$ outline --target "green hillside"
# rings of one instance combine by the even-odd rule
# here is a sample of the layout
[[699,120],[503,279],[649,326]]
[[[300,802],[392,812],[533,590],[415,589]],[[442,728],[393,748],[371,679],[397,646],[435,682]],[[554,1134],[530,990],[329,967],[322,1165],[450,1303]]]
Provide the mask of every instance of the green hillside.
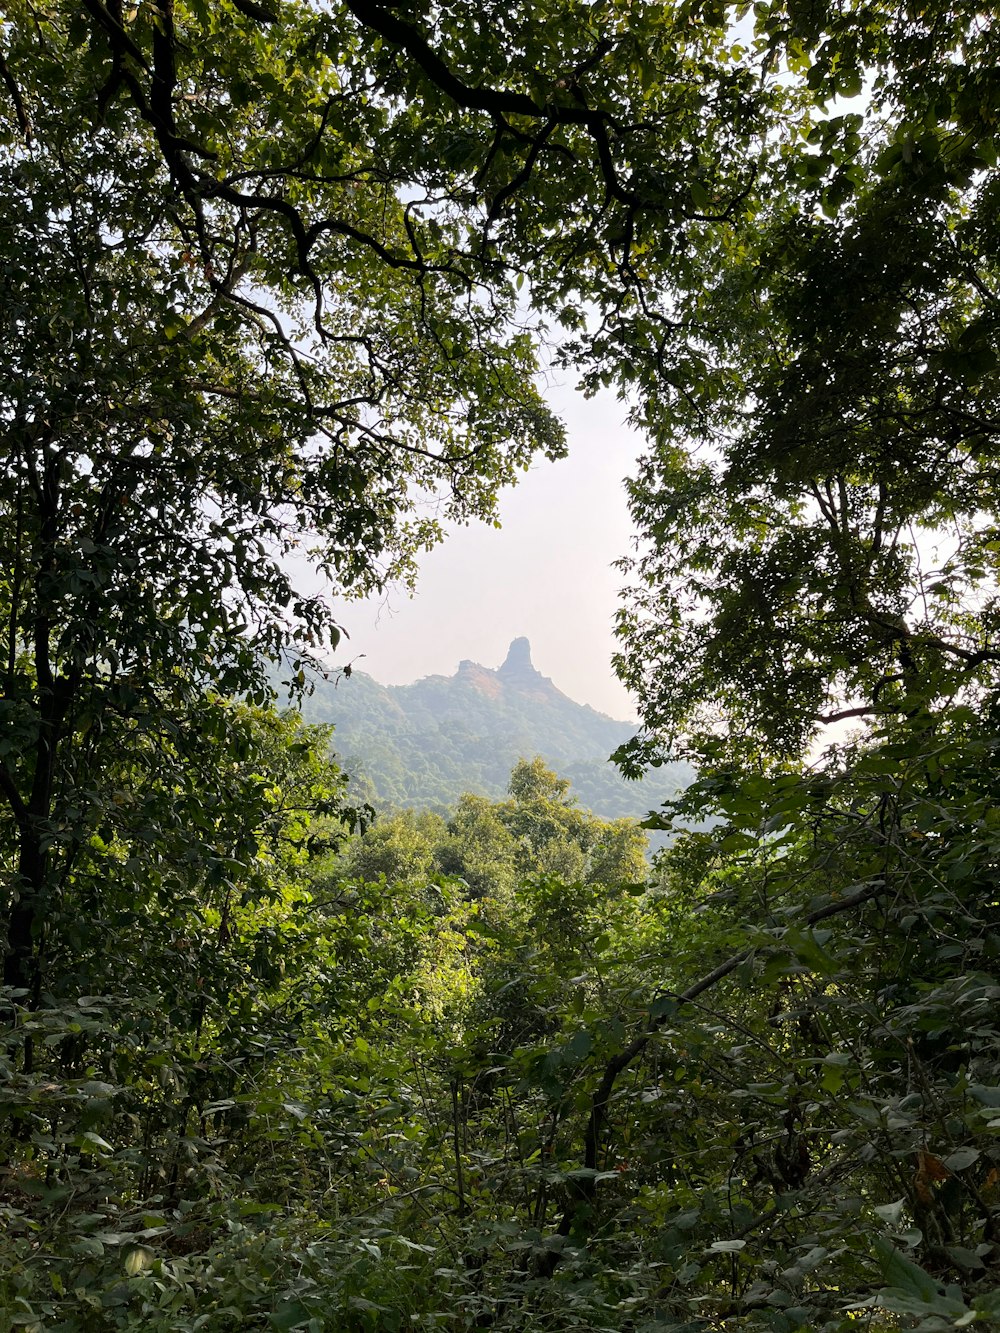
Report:
[[381,800],[399,807],[431,808],[452,806],[466,791],[494,798],[504,794],[512,768],[519,759],[538,755],[569,780],[581,804],[604,818],[640,817],[670,798],[692,778],[684,765],[667,766],[640,782],[625,782],[608,757],[635,732],[633,727],[571,700],[532,665],[528,639],[514,639],[504,663],[494,671],[466,659],[452,677],[434,675],[403,686],[383,686],[361,671],[319,683],[303,710],[308,721],[334,723],[337,755],[348,772],[367,775]]

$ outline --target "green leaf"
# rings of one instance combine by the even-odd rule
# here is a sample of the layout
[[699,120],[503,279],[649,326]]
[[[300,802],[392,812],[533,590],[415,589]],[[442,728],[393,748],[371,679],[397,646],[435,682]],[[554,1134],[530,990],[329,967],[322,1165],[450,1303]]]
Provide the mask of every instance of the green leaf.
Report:
[[981,1151],[970,1146],[966,1146],[958,1149],[944,1159],[944,1165],[951,1171],[962,1171],[977,1161],[981,1155]]
[[917,1265],[907,1258],[894,1245],[878,1235],[874,1240],[874,1247],[880,1261],[884,1279],[894,1287],[920,1301],[929,1303],[937,1300],[941,1289],[938,1282]]
[[151,1266],[154,1257],[154,1252],[145,1247],[135,1247],[127,1251],[124,1260],[125,1273],[132,1278]]

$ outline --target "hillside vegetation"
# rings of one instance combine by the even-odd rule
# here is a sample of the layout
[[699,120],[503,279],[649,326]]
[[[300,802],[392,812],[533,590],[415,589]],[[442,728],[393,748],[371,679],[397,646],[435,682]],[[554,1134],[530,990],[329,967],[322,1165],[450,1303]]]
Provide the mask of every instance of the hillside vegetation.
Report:
[[533,667],[527,639],[515,639],[503,664],[495,671],[464,660],[453,677],[431,676],[408,685],[384,687],[362,671],[317,680],[314,691],[302,704],[307,721],[334,725],[334,749],[345,772],[367,776],[378,799],[397,808],[448,809],[467,793],[498,798],[505,793],[510,772],[519,759],[538,756],[569,780],[580,803],[604,818],[643,817],[677,795],[694,774],[687,764],[668,764],[639,781],[626,782],[609,757],[636,735],[637,725],[617,722],[587,706],[574,703]]

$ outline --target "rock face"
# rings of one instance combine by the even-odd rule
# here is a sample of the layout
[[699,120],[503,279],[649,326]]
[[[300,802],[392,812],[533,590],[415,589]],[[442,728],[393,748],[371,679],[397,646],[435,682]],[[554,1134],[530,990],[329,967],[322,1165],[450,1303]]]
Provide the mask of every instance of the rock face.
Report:
[[570,702],[558,689],[550,679],[542,675],[532,664],[529,640],[525,636],[512,640],[506,659],[494,674],[496,678],[505,688],[532,695],[540,700],[546,698],[563,700]]
[[511,642],[506,659],[499,669],[499,673],[504,676],[511,677],[530,674],[538,675],[531,661],[531,653],[529,640],[525,637],[518,637]]
[[452,679],[457,683],[475,689],[491,698],[499,698],[503,692],[503,686],[499,678],[499,674],[468,659],[460,661],[457,674]]

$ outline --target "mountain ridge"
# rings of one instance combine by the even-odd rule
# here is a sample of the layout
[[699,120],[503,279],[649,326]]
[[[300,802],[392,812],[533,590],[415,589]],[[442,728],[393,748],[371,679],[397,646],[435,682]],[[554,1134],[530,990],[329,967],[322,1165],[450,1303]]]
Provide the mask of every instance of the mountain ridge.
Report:
[[511,770],[519,759],[538,756],[568,780],[579,803],[604,818],[641,817],[675,795],[694,776],[686,765],[667,765],[641,782],[625,782],[608,756],[635,733],[635,724],[616,720],[572,699],[533,666],[528,638],[514,638],[503,663],[497,669],[463,658],[453,676],[431,675],[404,685],[385,686],[358,669],[329,681],[320,681],[302,709],[306,720],[334,724],[334,749],[346,772],[368,778],[379,802],[399,807],[441,809],[453,807],[462,795],[471,793],[496,799],[504,795]]

